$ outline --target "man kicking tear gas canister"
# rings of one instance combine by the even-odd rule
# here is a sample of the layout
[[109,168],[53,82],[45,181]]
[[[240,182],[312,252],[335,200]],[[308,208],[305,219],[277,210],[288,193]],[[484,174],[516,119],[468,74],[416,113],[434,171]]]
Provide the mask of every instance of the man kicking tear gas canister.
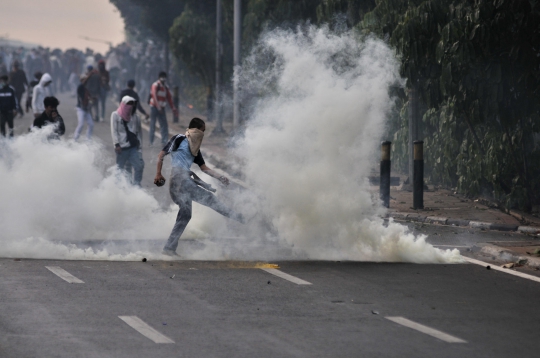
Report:
[[178,256],[176,252],[180,238],[192,216],[192,200],[206,206],[225,216],[240,222],[244,222],[242,215],[235,212],[218,200],[211,192],[212,188],[190,171],[191,164],[196,163],[204,173],[219,180],[224,186],[229,184],[228,178],[220,175],[206,166],[200,148],[203,139],[205,128],[204,120],[193,117],[185,134],[178,134],[170,140],[158,155],[157,172],[154,182],[157,186],[165,185],[165,179],[161,173],[164,158],[167,154],[171,154],[172,164],[172,169],[170,181],[170,194],[173,201],[180,207],[174,227],[163,250],[163,255]]

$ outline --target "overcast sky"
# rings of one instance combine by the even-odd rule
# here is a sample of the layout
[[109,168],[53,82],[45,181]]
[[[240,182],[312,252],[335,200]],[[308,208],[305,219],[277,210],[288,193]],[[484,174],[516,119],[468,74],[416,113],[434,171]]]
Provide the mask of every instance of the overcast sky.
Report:
[[39,44],[46,47],[66,49],[72,47],[82,49],[90,47],[103,53],[108,49],[108,45],[84,40],[79,37],[83,36],[110,41],[115,45],[124,41],[124,26],[122,18],[114,6],[107,0],[0,0],[0,36],[4,37],[8,34],[10,39]]

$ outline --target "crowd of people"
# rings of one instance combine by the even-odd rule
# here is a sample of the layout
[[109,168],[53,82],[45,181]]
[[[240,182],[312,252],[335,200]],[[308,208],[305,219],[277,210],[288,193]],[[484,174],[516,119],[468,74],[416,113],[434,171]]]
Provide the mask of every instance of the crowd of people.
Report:
[[[86,138],[91,139],[95,122],[105,121],[105,109],[107,101],[111,99],[119,104],[118,109],[112,113],[110,120],[113,145],[116,153],[118,167],[130,173],[134,170],[132,182],[139,186],[144,166],[140,153],[142,141],[141,121],[135,113],[137,109],[149,123],[149,144],[153,145],[157,121],[160,127],[163,146],[169,139],[168,126],[165,109],[167,105],[172,109],[174,119],[178,119],[178,91],[171,92],[167,83],[167,73],[162,70],[163,61],[162,52],[149,43],[130,46],[125,43],[110,49],[104,56],[87,48],[85,52],[74,49],[63,51],[58,49],[38,48],[33,49],[4,47],[0,49],[0,120],[2,136],[14,136],[14,119],[17,115],[24,116],[27,112],[33,115],[33,128],[41,128],[50,124],[55,125],[51,138],[59,139],[66,131],[64,121],[57,109],[59,102],[54,94],[67,92],[77,99],[76,112],[78,123],[72,137],[78,141],[86,124]],[[129,104],[135,105],[133,116],[125,110]],[[151,108],[148,114],[141,103],[145,103]],[[135,90],[136,84],[139,91]]]

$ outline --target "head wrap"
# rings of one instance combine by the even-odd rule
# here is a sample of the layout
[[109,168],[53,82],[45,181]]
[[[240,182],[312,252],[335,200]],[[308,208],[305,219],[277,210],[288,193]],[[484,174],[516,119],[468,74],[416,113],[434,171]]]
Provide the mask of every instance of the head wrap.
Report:
[[130,104],[126,104],[131,101],[135,102],[136,100],[132,97],[128,96],[124,96],[117,110],[118,115],[125,121],[128,122],[130,121],[132,116],[133,108],[134,105]]
[[187,129],[186,134],[185,134],[188,140],[189,147],[190,151],[193,156],[197,156],[198,153],[200,149],[204,135],[204,133],[202,130],[195,128],[189,128],[191,129]]

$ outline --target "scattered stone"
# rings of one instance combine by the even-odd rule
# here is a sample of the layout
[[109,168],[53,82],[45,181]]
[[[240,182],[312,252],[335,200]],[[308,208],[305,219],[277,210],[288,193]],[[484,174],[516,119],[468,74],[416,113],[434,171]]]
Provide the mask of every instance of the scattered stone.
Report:
[[161,323],[164,325],[167,325],[167,323],[165,322]]
[[374,310],[370,311],[373,313],[371,314],[378,315],[379,315],[379,312]]
[[271,284],[271,281],[268,281],[267,284]]
[[520,259],[516,262],[516,266],[522,266],[527,264],[528,260],[526,259]]
[[174,273],[173,276],[169,277],[172,279],[174,279],[175,275]]
[[143,258],[142,261],[143,262],[147,262],[147,258]]
[[505,268],[509,269],[510,268],[514,268],[515,266],[515,264],[513,263],[506,263],[508,264],[503,264],[502,267]]

